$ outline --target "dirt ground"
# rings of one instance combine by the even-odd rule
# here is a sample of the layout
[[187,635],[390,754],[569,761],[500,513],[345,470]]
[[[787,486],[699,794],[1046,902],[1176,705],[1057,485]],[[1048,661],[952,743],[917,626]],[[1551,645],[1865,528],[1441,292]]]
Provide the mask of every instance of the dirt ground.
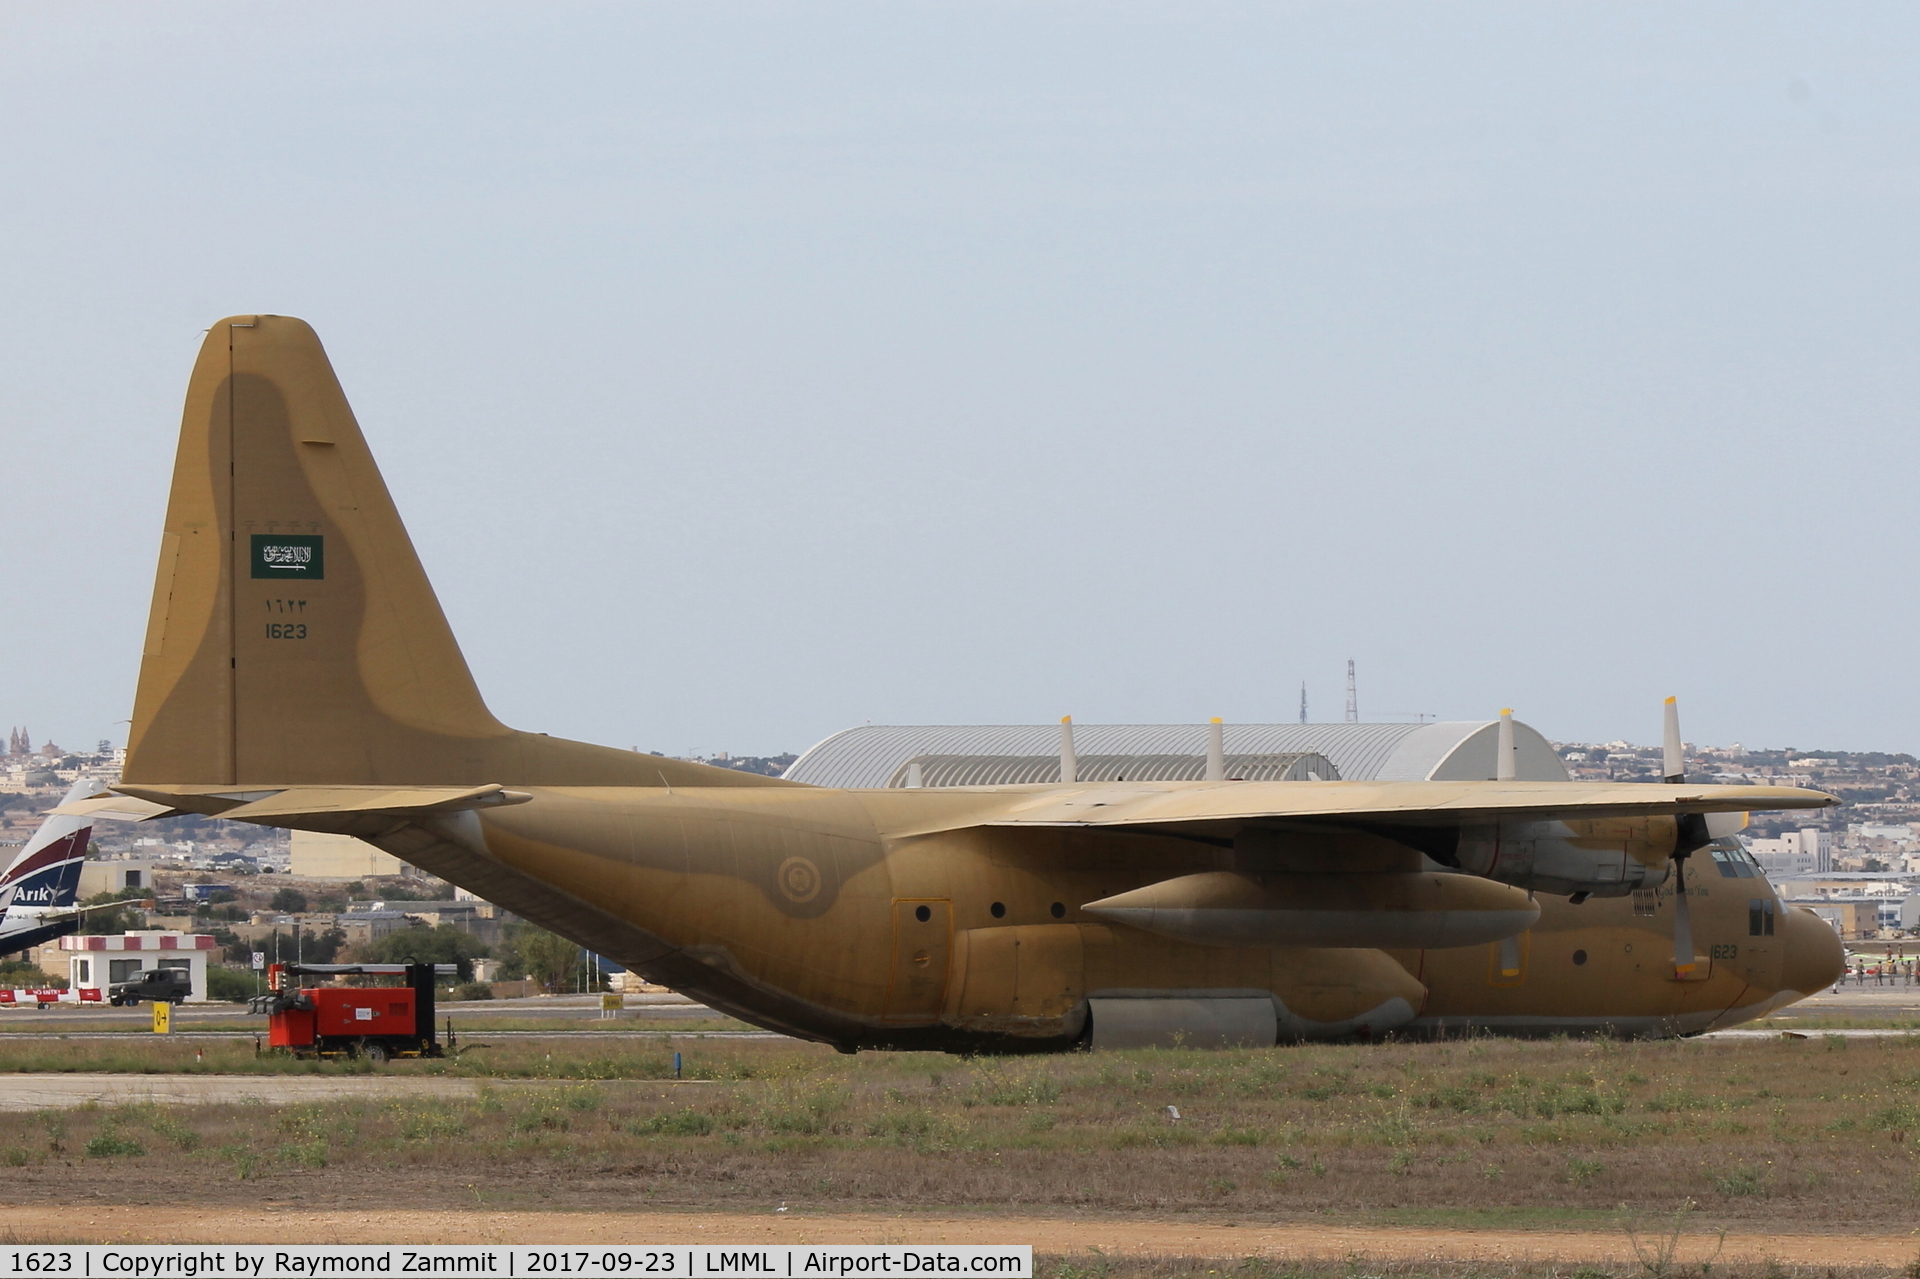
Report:
[[[149,1204],[69,1208],[46,1240],[73,1243],[206,1241],[211,1232],[231,1243],[415,1243],[591,1244],[1015,1243],[1032,1245],[1039,1253],[1245,1258],[1423,1260],[1640,1264],[1626,1230],[1468,1230],[1331,1224],[1140,1218],[1105,1215],[1039,1216],[997,1212],[961,1215],[753,1213],[418,1211],[315,1211],[281,1204],[219,1210]],[[1920,1255],[1920,1234],[1775,1234],[1747,1231],[1725,1235],[1694,1227],[1684,1234],[1671,1260],[1694,1268],[1700,1263],[1834,1266],[1905,1265]],[[47,1203],[41,1200],[17,1206],[47,1231]]]

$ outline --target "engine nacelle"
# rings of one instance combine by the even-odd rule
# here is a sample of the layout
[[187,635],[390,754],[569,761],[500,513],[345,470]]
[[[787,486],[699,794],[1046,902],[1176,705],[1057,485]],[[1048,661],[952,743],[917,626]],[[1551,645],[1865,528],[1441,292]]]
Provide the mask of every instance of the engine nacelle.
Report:
[[1464,825],[1460,831],[1455,864],[1462,871],[1519,887],[1560,895],[1623,896],[1638,888],[1649,888],[1665,883],[1671,872],[1671,860],[1679,841],[1679,823],[1671,817],[1560,821],[1514,821]]
[[1440,948],[1483,944],[1520,934],[1537,921],[1540,907],[1523,892],[1473,875],[1433,872],[1399,873],[1255,874],[1219,871],[1181,876],[1087,904],[1083,908],[1088,915],[1190,943],[1223,946],[1379,948]]

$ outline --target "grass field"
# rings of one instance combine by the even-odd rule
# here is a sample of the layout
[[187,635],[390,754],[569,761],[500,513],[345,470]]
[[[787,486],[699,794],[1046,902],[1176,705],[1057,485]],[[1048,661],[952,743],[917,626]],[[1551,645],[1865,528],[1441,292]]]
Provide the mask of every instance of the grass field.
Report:
[[[692,1085],[672,1085],[669,1050],[617,1042],[511,1041],[467,1051],[456,1061],[395,1063],[388,1072],[435,1072],[478,1080],[472,1100],[351,1101],[320,1106],[136,1106],[0,1115],[0,1154],[21,1194],[37,1198],[190,1194],[207,1203],[295,1199],[306,1206],[386,1203],[398,1188],[417,1206],[665,1207],[837,1209],[1016,1208],[1026,1211],[1197,1213],[1267,1219],[1332,1218],[1449,1227],[1600,1226],[1627,1214],[1661,1215],[1692,1199],[1703,1221],[1798,1230],[1909,1229],[1920,1184],[1920,1039],[1815,1039],[1726,1042],[1510,1041],[1318,1046],[1220,1053],[1157,1051],[1004,1060],[876,1053],[847,1056],[787,1041],[678,1041]],[[148,1042],[0,1042],[0,1070],[355,1071],[254,1056],[250,1045]]]

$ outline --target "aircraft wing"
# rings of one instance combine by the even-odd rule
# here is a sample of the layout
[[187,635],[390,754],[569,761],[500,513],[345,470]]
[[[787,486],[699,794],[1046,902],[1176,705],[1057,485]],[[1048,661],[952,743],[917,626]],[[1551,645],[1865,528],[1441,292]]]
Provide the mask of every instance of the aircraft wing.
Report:
[[1380,823],[1451,827],[1497,821],[1549,821],[1826,808],[1841,801],[1818,791],[1784,787],[1509,781],[1430,781],[1426,782],[1335,782],[1105,783],[1094,786],[1049,788],[1012,804],[997,816],[962,824],[1008,826],[1130,827],[1170,833],[1225,836],[1244,825],[1335,825]]
[[1796,788],[1514,781],[1451,782],[1315,782],[1110,784],[1085,788],[1050,788],[955,825],[1058,828],[1171,835],[1244,851],[1257,861],[1278,854],[1299,870],[1326,872],[1354,868],[1353,854],[1300,835],[1370,836],[1446,867],[1519,887],[1558,894],[1614,896],[1665,882],[1681,857],[1743,826],[1750,810],[1820,809],[1840,802],[1830,794]]
[[[1383,837],[1414,870],[1421,856],[1459,871],[1545,892],[1613,895],[1665,882],[1676,859],[1743,825],[1748,811],[1824,808],[1840,802],[1831,795],[1797,788],[1515,781],[1446,782],[1157,782],[860,793],[894,811],[881,825],[894,837],[982,827],[1057,828],[1175,836],[1250,851],[1290,832]],[[530,801],[534,796],[496,784],[469,788],[426,786],[177,787],[122,784],[117,791],[176,809],[276,826],[327,830],[370,837],[417,825],[476,850],[486,847],[473,810]],[[1288,854],[1326,872],[1357,868],[1349,853],[1301,848]],[[934,795],[942,797],[934,815],[922,815]],[[900,810],[910,800],[921,814]]]

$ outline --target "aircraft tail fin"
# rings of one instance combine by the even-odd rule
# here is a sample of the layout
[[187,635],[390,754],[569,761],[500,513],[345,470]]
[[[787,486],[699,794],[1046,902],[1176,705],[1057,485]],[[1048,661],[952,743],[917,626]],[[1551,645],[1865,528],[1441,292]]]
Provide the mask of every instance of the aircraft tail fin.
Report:
[[319,339],[309,324],[290,317],[259,315],[224,318],[208,332],[189,383],[123,777],[133,783],[658,785],[743,784],[771,780],[512,730],[499,722],[484,703]]
[[[93,819],[89,816],[72,816],[55,813],[47,817],[0,875],[0,907],[69,907],[75,904],[81,869],[88,850]],[[68,804],[102,793],[106,788],[100,782],[83,779],[75,784],[61,803]]]

